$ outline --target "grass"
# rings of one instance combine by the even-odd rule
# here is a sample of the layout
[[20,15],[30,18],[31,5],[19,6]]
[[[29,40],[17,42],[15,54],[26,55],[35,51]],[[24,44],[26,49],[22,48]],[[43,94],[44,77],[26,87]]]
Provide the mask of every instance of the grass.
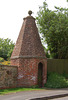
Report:
[[0,89],[0,95],[9,94],[10,93],[14,93],[18,92],[25,91],[37,90],[41,90],[41,88],[11,88],[9,89]]
[[[49,73],[47,76],[47,83],[45,85],[46,88],[67,88],[68,86],[68,80],[65,80],[67,79],[63,76],[59,74],[55,73]],[[19,92],[23,91],[27,91],[38,90],[45,89],[43,88],[38,88],[38,86],[33,86],[30,88],[16,88],[4,89],[0,89],[0,95],[2,95],[6,94]]]

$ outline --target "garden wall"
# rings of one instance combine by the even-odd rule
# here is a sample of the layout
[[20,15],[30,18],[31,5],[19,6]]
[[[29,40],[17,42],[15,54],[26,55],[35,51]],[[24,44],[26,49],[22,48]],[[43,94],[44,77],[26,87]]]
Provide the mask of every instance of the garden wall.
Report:
[[68,74],[68,59],[48,59],[47,62],[47,71],[50,72],[56,72],[60,74],[61,74],[65,73]]
[[0,65],[0,89],[7,88],[17,87],[17,79],[18,71],[16,66],[12,66],[4,65]]

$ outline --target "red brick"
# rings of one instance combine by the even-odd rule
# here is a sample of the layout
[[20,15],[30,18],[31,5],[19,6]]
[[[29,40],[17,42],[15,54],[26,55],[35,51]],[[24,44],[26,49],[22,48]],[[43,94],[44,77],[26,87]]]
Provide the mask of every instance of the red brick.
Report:
[[28,17],[24,18],[24,21],[19,34],[16,44],[11,57],[11,65],[19,66],[18,67],[18,87],[24,87],[22,86],[28,87],[34,85],[38,85],[38,64],[41,62],[43,65],[43,86],[46,82],[47,76],[47,59],[42,45],[38,32],[38,30],[35,23],[35,18],[34,18],[31,16],[26,16]]

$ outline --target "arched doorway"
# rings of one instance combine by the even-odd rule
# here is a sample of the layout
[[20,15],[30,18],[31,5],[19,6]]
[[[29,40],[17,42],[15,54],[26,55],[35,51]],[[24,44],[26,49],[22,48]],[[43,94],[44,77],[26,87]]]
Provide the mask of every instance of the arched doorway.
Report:
[[39,87],[42,87],[43,81],[43,64],[40,62],[38,65],[38,83]]

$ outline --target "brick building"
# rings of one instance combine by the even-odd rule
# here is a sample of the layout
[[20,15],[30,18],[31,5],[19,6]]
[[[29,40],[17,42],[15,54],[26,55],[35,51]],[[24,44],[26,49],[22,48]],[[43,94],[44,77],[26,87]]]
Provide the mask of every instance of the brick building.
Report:
[[28,15],[25,19],[24,17],[24,21],[19,34],[16,44],[11,57],[11,65],[19,66],[18,67],[18,87],[28,87],[36,85],[37,85],[41,86],[39,87],[44,86],[45,82],[46,84],[47,74],[47,60],[43,47],[41,43],[40,37],[39,36],[37,26],[36,28],[35,18],[31,16],[31,13],[33,12],[29,11],[29,17]]

